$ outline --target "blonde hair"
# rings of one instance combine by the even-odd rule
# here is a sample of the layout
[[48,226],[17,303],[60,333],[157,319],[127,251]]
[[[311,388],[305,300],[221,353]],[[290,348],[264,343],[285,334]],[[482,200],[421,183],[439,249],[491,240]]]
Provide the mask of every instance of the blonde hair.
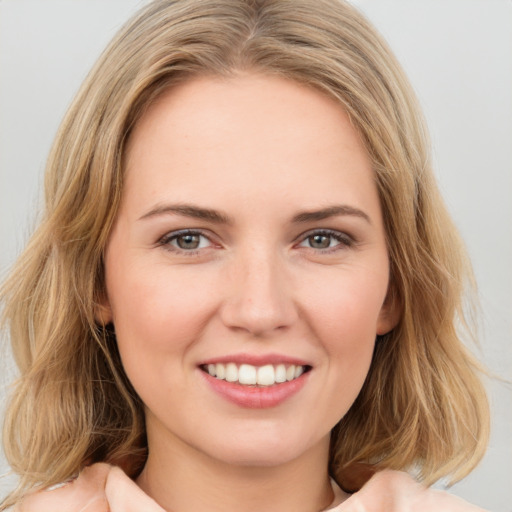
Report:
[[440,196],[431,169],[428,139],[414,94],[389,48],[361,13],[341,0],[158,0],[145,7],[122,28],[91,71],[61,125],[47,162],[44,217],[2,289],[5,322],[9,327],[13,352],[21,374],[13,392],[4,427],[5,454],[14,471],[21,475],[20,486],[0,506],[3,511],[30,489],[66,480],[91,462],[104,461],[119,465],[132,477],[142,469],[147,451],[142,404],[123,371],[113,333],[95,322],[95,312],[104,291],[102,254],[117,211],[123,187],[123,152],[131,130],[151,101],[174,84],[204,74],[229,76],[243,70],[279,75],[317,89],[337,99],[359,131],[371,157],[385,221],[391,268],[390,299],[400,306],[401,317],[397,327],[377,341],[371,369],[359,397],[333,431],[329,471],[342,485],[356,463],[399,469],[417,468],[420,477],[429,483],[447,474],[457,480],[468,473],[483,455],[488,439],[488,407],[477,364],[461,342],[456,325],[466,325],[463,296],[472,283],[470,267],[461,243]]

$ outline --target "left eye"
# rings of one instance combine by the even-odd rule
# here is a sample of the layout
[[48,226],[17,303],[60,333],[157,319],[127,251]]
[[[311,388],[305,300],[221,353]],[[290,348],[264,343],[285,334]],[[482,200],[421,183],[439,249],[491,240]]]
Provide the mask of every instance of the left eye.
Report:
[[318,232],[308,235],[298,246],[321,250],[330,249],[339,246],[351,246],[351,241],[348,236],[344,236],[340,233],[324,232]]
[[169,246],[173,249],[184,251],[191,251],[201,249],[210,246],[210,240],[205,236],[198,232],[179,232],[177,233],[171,233],[162,238],[161,244]]

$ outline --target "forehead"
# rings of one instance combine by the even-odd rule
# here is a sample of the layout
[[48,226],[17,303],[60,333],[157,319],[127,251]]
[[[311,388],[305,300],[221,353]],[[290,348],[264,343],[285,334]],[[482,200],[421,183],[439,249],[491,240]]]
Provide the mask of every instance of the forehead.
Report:
[[156,200],[162,190],[175,195],[174,200],[188,200],[191,196],[206,199],[213,193],[226,194],[230,191],[247,196],[268,195],[270,190],[277,191],[284,197],[303,201],[306,196],[324,198],[326,203],[339,200],[339,191],[345,188],[347,199],[358,202],[371,189],[371,195],[376,196],[369,158],[360,138],[340,104],[317,90],[280,77],[252,74],[246,74],[230,78],[199,77],[170,89],[151,105],[136,125],[129,142],[126,154],[126,194],[134,190]]
[[[336,142],[344,152],[364,150],[359,136],[339,102],[316,89],[282,77],[252,73],[246,73],[233,77],[199,76],[168,89],[152,103],[137,123],[127,148],[128,162],[135,155],[134,146],[142,144],[147,145],[154,139],[156,133],[164,129],[170,134],[179,130],[179,139],[173,142],[182,146],[200,142],[202,147],[219,146],[220,139],[226,136],[238,135],[238,142],[258,138],[267,143],[297,142],[302,140],[324,146],[330,142]],[[169,136],[168,143],[173,143]]]

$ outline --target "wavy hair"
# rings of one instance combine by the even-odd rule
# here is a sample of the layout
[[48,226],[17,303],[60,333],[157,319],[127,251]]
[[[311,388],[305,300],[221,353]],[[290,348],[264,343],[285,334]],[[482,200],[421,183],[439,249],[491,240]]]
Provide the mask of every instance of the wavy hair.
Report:
[[95,322],[95,313],[105,291],[102,255],[119,205],[123,187],[123,155],[130,132],[150,103],[176,83],[202,75],[230,76],[247,70],[286,78],[315,88],[340,102],[360,134],[371,158],[384,218],[390,261],[390,299],[400,304],[401,316],[397,327],[377,341],[370,371],[357,400],[333,430],[329,466],[331,474],[344,488],[359,487],[350,483],[352,468],[364,463],[377,468],[412,469],[429,484],[445,474],[456,480],[467,474],[483,455],[488,440],[488,406],[477,363],[461,342],[460,328],[468,324],[464,298],[472,293],[472,272],[462,244],[440,196],[431,169],[429,141],[414,93],[388,46],[365,17],[343,0],[157,0],[144,7],[121,29],[94,66],[64,118],[48,158],[45,179],[45,204],[41,222],[1,290],[4,324],[9,330],[13,352],[20,371],[7,411],[4,429],[4,450],[13,470],[21,476],[19,487],[0,505],[3,511],[32,489],[66,480],[88,464],[101,460],[119,465],[132,477],[142,470],[147,452],[143,406],[123,371],[113,332]]

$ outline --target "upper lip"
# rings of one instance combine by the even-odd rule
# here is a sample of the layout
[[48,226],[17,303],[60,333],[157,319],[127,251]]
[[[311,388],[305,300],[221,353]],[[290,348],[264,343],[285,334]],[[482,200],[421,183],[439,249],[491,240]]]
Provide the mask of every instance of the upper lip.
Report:
[[243,353],[239,354],[224,355],[217,357],[213,357],[200,362],[198,366],[220,363],[221,364],[234,363],[239,365],[242,364],[248,364],[254,366],[262,366],[270,364],[275,365],[282,364],[300,366],[311,366],[311,364],[304,360],[299,358],[275,353],[265,354],[254,354]]

